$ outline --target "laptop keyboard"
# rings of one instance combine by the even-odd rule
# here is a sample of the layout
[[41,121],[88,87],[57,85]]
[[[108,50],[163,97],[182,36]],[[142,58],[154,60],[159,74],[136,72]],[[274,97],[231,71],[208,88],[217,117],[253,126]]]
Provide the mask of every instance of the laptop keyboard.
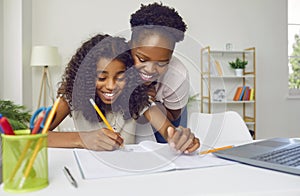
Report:
[[273,163],[283,165],[294,167],[296,167],[300,165],[300,145],[293,146],[287,147],[261,155],[254,157],[251,158],[257,160],[261,161]]

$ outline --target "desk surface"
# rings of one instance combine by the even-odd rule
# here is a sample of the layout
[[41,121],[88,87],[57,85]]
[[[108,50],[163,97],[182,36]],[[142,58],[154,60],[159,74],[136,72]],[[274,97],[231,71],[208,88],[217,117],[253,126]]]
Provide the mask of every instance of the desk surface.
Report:
[[[48,187],[38,191],[27,193],[17,194],[24,196],[37,196],[70,195],[74,196],[91,195],[115,195],[119,196],[146,195],[170,195],[174,196],[203,195],[287,195],[300,195],[300,177],[298,176],[254,167],[242,164],[238,164],[214,167],[188,170],[172,171],[144,175],[128,176],[116,178],[109,178],[93,180],[86,180],[82,179],[72,149],[49,148],[48,154],[49,158],[49,183]],[[64,175],[63,170],[64,165],[68,167],[78,182],[78,188],[73,187]],[[18,195],[4,192],[1,185],[0,196]]]

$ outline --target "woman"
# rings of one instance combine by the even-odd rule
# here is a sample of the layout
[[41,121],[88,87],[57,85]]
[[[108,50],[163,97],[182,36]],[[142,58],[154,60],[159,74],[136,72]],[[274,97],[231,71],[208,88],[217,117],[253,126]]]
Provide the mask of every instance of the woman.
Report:
[[[151,89],[148,93],[156,104],[165,114],[175,127],[180,124],[182,111],[183,113],[186,107],[189,95],[189,78],[187,70],[183,64],[175,57],[172,55],[176,44],[184,39],[184,34],[187,28],[181,16],[172,8],[156,3],[146,5],[141,5],[140,9],[131,15],[130,21],[132,32],[130,43],[131,45],[131,53],[134,60],[135,68],[139,71],[139,75],[146,85],[152,84],[154,88]],[[167,134],[165,130],[167,129],[162,127],[155,128],[161,133],[157,135],[159,141],[163,141],[160,135],[165,139]],[[190,131],[185,129],[188,138],[191,133]],[[186,122],[182,125],[186,127]],[[152,117],[146,117],[149,119]],[[198,141],[193,141],[197,143]]]

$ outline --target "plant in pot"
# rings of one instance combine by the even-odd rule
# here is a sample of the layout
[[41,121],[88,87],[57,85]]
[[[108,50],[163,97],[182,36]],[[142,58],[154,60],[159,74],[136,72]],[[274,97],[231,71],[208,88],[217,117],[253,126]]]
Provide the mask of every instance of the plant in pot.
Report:
[[[13,129],[14,130],[28,129],[31,116],[30,111],[26,110],[26,107],[22,105],[18,105],[11,101],[7,100],[0,100],[0,114],[5,117],[7,118]],[[0,170],[2,170],[2,137],[0,137]],[[2,175],[0,171],[0,180],[2,177]],[[1,183],[1,179],[0,181]]]
[[234,61],[229,62],[229,64],[231,67],[231,68],[235,70],[237,76],[241,76],[243,75],[243,71],[248,63],[248,61],[242,60],[240,58],[236,58],[236,60]]
[[9,100],[0,100],[0,113],[1,115],[6,117],[14,130],[16,130],[27,129],[29,126],[30,117],[31,117],[30,111],[26,110],[26,107],[22,105],[18,105],[13,102]]

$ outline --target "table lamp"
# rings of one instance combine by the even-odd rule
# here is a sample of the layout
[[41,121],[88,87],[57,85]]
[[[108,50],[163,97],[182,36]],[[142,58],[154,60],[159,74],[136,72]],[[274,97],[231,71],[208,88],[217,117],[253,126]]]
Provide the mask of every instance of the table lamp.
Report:
[[47,96],[46,89],[46,84],[48,83],[49,90],[51,95],[52,103],[54,103],[54,95],[51,81],[50,74],[48,68],[50,66],[57,66],[60,64],[60,60],[58,52],[58,48],[54,46],[34,46],[32,49],[30,65],[36,67],[43,67],[42,77],[40,89],[38,103],[38,107],[37,105],[38,109],[41,105],[42,93],[43,95],[43,106],[46,106],[46,94]]

